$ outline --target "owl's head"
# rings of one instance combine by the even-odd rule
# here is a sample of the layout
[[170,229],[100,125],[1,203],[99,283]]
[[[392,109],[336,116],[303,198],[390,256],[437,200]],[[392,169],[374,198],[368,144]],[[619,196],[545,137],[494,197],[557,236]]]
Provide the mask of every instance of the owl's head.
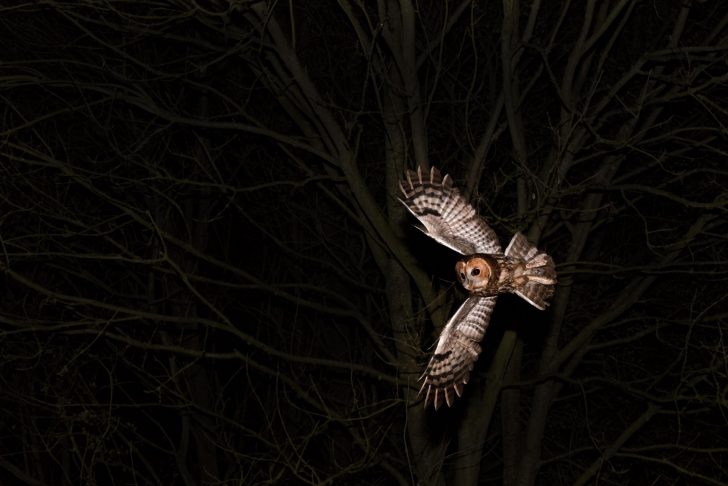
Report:
[[473,255],[460,260],[456,264],[456,273],[459,280],[465,289],[471,292],[481,292],[486,290],[490,280],[494,273],[494,263],[482,256],[478,255]]

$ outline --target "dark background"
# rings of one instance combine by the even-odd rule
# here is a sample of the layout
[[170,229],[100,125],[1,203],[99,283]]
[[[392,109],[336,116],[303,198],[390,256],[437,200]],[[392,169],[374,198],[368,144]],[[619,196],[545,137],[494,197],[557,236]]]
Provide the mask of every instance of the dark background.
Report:
[[[3,2],[0,12],[0,276],[0,484],[266,484],[651,485],[728,484],[727,245],[728,6],[725,1],[401,1],[218,2],[112,1]],[[520,230],[556,260],[560,283],[550,309],[541,313],[512,296],[501,296],[470,382],[452,409],[423,410],[417,383],[438,331],[465,295],[453,280],[457,255],[420,234],[397,199],[400,175],[419,164],[448,172],[505,243]]]

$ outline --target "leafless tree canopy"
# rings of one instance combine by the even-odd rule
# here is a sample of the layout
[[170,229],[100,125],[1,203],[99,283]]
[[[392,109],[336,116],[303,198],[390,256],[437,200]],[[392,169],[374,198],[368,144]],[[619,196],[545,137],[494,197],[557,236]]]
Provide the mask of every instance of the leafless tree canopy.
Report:
[[[394,484],[521,485],[728,484],[728,285],[728,3],[719,0],[481,1],[339,0],[335,1],[5,1],[0,8],[0,90],[2,113],[0,165],[0,483],[43,485],[100,484]],[[424,411],[416,383],[439,330],[464,295],[453,279],[456,255],[418,233],[397,199],[398,177],[418,164],[448,172],[503,240],[521,230],[556,260],[560,282],[551,307],[543,314],[508,296],[500,299],[469,386],[451,410]]]

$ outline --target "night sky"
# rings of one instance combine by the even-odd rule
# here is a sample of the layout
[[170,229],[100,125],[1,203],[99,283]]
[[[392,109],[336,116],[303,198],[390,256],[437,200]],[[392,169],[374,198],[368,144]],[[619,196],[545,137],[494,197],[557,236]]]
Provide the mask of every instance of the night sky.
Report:
[[[0,380],[0,484],[59,485],[653,485],[728,485],[728,3],[720,0],[446,1],[412,3],[408,0],[266,1],[56,1],[4,2],[0,8]],[[463,196],[491,226],[503,246],[519,231],[555,261],[559,284],[545,312],[510,294],[499,297],[469,381],[451,407],[424,408],[420,379],[444,325],[467,296],[453,269],[461,255],[425,236],[398,199],[405,171],[419,167],[448,173]]]

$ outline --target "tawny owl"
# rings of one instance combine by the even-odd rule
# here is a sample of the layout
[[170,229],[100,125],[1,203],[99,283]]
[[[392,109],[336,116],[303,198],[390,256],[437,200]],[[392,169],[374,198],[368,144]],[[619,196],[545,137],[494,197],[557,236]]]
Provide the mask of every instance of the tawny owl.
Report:
[[442,398],[450,407],[454,398],[453,392],[459,396],[481,351],[480,342],[485,334],[498,294],[505,292],[515,293],[540,310],[544,310],[553,293],[556,282],[556,273],[551,257],[530,244],[522,233],[516,233],[503,253],[496,234],[461,195],[448,175],[442,179],[438,170],[433,167],[428,176],[424,178],[421,169],[406,172],[406,181],[401,181],[400,187],[405,197],[402,202],[424,226],[423,231],[430,237],[463,255],[455,267],[458,280],[469,293],[469,297],[449,320],[441,333],[434,353],[422,377],[423,381],[420,395],[426,387],[425,407],[432,396],[435,410],[441,405]]

